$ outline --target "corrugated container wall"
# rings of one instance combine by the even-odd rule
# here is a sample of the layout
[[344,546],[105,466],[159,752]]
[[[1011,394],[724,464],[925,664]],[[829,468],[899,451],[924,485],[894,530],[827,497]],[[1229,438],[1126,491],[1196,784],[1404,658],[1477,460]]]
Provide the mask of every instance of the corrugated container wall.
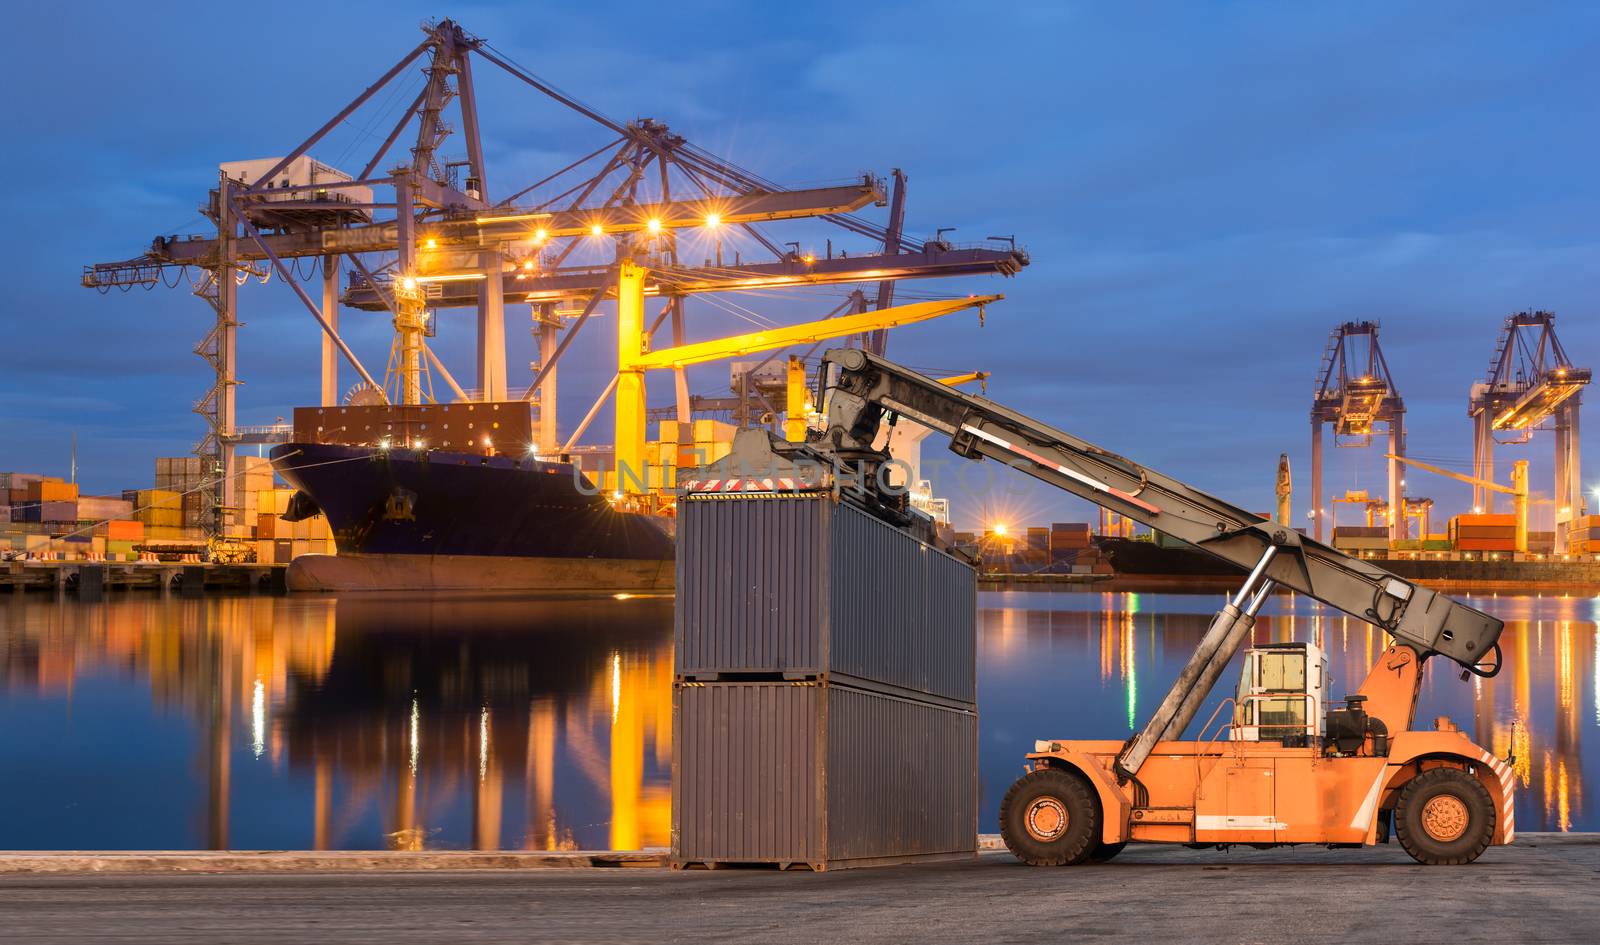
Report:
[[976,583],[973,567],[856,508],[826,496],[804,495],[780,498],[686,497],[678,505],[677,598],[675,634],[677,672],[681,677],[714,679],[731,673],[851,676],[955,701],[975,702]]
[[935,705],[830,683],[728,683],[681,684],[674,691],[673,847],[676,864],[729,862],[803,864],[820,869],[975,855],[977,830],[977,717],[973,709]]

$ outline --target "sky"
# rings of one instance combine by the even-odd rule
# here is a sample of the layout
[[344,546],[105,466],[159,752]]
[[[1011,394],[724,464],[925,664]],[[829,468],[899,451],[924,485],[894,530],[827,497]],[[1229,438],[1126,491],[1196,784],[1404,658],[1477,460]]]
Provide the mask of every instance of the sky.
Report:
[[[1553,311],[1567,352],[1581,366],[1600,360],[1599,167],[1600,7],[1559,3],[1050,3],[762,4],[605,4],[402,3],[275,4],[253,29],[205,4],[77,5],[69,18],[37,6],[13,12],[21,36],[4,167],[12,209],[0,239],[14,272],[0,318],[0,469],[66,475],[76,433],[79,482],[91,493],[150,485],[155,456],[186,454],[203,431],[191,408],[210,384],[209,369],[193,352],[212,316],[184,286],[101,296],[78,285],[83,264],[136,257],[156,234],[206,232],[198,210],[221,162],[286,153],[420,41],[419,22],[447,15],[542,77],[613,118],[654,117],[708,150],[790,187],[903,168],[909,177],[907,231],[922,239],[947,226],[956,242],[1013,233],[1033,261],[1018,277],[946,281],[936,291],[1005,293],[981,327],[970,313],[893,332],[889,356],[927,369],[991,371],[990,397],[1251,509],[1271,509],[1277,457],[1287,451],[1297,478],[1296,515],[1309,507],[1309,399],[1327,333],[1341,321],[1374,320],[1407,410],[1408,450],[1465,470],[1472,454],[1466,391],[1485,372],[1504,316],[1528,308]],[[287,288],[274,282],[240,289],[240,423],[267,423],[318,398],[318,328]],[[509,79],[478,68],[491,197],[532,182],[609,139],[603,132]],[[973,496],[947,471],[934,486],[954,499],[957,522],[1083,520],[1087,506],[1010,474]],[[570,430],[608,380],[606,323],[582,336],[564,361],[561,424]],[[1327,489],[1383,488],[1382,447],[1327,450]],[[356,171],[388,128],[358,113],[312,155]],[[779,322],[821,317],[845,290],[736,301]],[[381,371],[390,341],[386,317],[347,311],[344,330],[364,362]],[[459,377],[472,376],[471,313],[443,317],[436,349]],[[1408,491],[1435,497],[1441,519],[1469,505],[1467,487],[1412,471]],[[1534,492],[1550,492],[1552,435],[1498,453],[1531,461]],[[724,307],[691,305],[691,339],[750,328]],[[526,309],[508,307],[512,384],[529,380]],[[726,369],[702,368],[691,376],[696,393],[724,393]],[[1585,488],[1600,487],[1600,447],[1585,447]],[[651,404],[670,403],[671,384],[652,380]],[[808,248],[829,234],[800,227]],[[590,440],[609,440],[604,412]],[[868,249],[835,232],[836,248]]]

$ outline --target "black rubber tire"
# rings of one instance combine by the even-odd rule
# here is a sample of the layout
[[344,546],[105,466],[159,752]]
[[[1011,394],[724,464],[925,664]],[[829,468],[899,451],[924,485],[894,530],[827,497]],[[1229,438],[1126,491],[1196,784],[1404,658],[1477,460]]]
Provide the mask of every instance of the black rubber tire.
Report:
[[1091,863],[1105,863],[1117,856],[1127,846],[1126,842],[1110,843],[1098,842],[1090,853],[1088,859]]
[[[1000,821],[1002,838],[1010,852],[1024,863],[1034,866],[1075,865],[1087,861],[1098,844],[1101,831],[1099,804],[1091,789],[1082,777],[1059,769],[1049,768],[1029,772],[1012,785],[1001,802]],[[1054,799],[1066,813],[1066,826],[1059,836],[1043,839],[1030,833],[1027,824],[1028,815],[1040,802]]]
[[[1412,780],[1402,789],[1393,816],[1395,831],[1400,844],[1413,859],[1425,865],[1463,865],[1473,862],[1491,843],[1496,826],[1497,812],[1490,793],[1472,774],[1457,768],[1442,767],[1428,770]],[[1429,801],[1442,796],[1453,797],[1465,806],[1468,824],[1458,837],[1447,842],[1430,835],[1423,822],[1424,810]]]

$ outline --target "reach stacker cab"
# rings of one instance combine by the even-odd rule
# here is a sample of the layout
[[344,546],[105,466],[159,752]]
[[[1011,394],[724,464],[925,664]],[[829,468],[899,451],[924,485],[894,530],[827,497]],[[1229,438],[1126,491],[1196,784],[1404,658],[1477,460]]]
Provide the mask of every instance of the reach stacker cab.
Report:
[[[1460,665],[1463,675],[1494,676],[1500,669],[1500,620],[1217,499],[1170,477],[980,397],[966,394],[865,351],[851,348],[828,351],[817,380],[827,428],[810,430],[804,444],[767,443],[768,475],[806,475],[803,468],[826,463],[852,470],[852,482],[892,515],[908,516],[903,499],[881,485],[887,429],[904,417],[949,435],[953,452],[974,459],[992,458],[1237,564],[1250,573],[1224,606],[1146,725],[1127,741],[1045,738],[1027,756],[1028,771],[1001,801],[1001,832],[1007,846],[1021,861],[1038,866],[1092,863],[1113,857],[1131,841],[1201,846],[1315,844],[1349,848],[1388,841],[1392,834],[1412,857],[1425,864],[1464,864],[1514,837],[1512,759],[1498,760],[1442,717],[1418,726],[1414,714],[1426,664],[1438,656]],[[1182,737],[1250,632],[1259,609],[1277,586],[1304,594],[1384,630],[1391,639],[1357,691],[1336,702],[1329,697],[1326,657],[1317,647],[1300,643],[1247,648],[1238,686],[1189,740]]]

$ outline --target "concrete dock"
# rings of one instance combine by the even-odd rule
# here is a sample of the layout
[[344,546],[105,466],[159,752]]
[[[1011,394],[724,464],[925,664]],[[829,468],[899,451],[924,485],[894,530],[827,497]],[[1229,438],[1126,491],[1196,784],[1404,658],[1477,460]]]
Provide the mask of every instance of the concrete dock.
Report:
[[1600,835],[1526,835],[1510,848],[1492,848],[1472,867],[1432,868],[1414,865],[1398,847],[1330,851],[1313,848],[1223,852],[1137,846],[1103,867],[1028,869],[1003,852],[988,852],[971,862],[822,873],[737,870],[584,869],[412,872],[232,873],[212,875],[13,874],[0,876],[0,940],[34,943],[363,942],[711,942],[778,941],[967,943],[1093,941],[1225,943],[1374,942],[1592,943],[1600,920]]

